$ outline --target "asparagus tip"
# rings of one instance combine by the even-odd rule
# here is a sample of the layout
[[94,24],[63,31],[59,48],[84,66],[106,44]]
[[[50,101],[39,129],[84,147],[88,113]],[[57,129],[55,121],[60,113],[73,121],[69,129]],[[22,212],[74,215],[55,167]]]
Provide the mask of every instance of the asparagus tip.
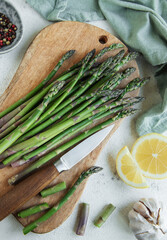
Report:
[[140,53],[139,55],[139,52],[130,52],[128,55],[130,59],[130,60],[137,59],[135,58],[139,57]]
[[146,78],[142,78],[141,81],[145,83],[149,82],[151,78],[149,77],[144,77]]
[[90,167],[86,172],[90,172],[90,174],[99,172],[100,171],[103,169],[102,167],[94,166]]
[[75,50],[70,50],[65,54],[69,55],[67,56],[70,57],[77,51]]
[[123,48],[116,56],[115,54],[115,58],[120,57],[121,59],[124,55],[125,51]]
[[136,68],[135,67],[132,67],[125,69],[124,74],[128,73],[132,73],[135,72]]
[[85,58],[86,60],[86,58],[91,59],[94,55],[96,51],[95,47],[94,49],[89,52],[88,53]]

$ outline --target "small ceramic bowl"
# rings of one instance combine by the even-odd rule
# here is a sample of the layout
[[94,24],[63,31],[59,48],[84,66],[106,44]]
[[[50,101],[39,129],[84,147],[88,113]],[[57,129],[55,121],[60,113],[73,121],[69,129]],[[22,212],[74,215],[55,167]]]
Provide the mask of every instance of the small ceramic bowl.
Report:
[[11,22],[17,26],[16,37],[12,43],[10,45],[2,47],[0,50],[0,54],[3,54],[10,51],[16,47],[20,42],[22,38],[23,34],[23,29],[22,22],[20,18],[19,14],[13,6],[8,2],[1,0],[0,1],[0,13],[2,13],[6,15],[10,20]]

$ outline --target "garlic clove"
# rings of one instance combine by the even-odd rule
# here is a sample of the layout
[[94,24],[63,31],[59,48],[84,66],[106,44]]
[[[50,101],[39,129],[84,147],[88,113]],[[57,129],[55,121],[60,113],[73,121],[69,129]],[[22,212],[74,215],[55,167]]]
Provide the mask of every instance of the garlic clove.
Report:
[[152,198],[147,199],[145,198],[141,199],[140,202],[141,202],[148,208],[150,212],[152,217],[157,219],[158,215],[159,208],[161,207],[161,204],[156,200]]
[[167,233],[167,222],[166,217],[167,219],[167,213],[166,215],[167,211],[166,208],[162,207],[159,211],[158,224],[159,225],[161,229],[164,234]]
[[152,226],[152,224],[151,224],[142,216],[138,213],[133,210],[132,209],[129,213],[128,218],[129,216],[130,222],[130,227],[135,234],[137,234],[141,233],[141,229],[142,229],[142,233],[145,232],[151,232]]
[[154,233],[147,232],[136,235],[135,234],[136,239],[141,240],[160,240],[162,237],[162,233],[159,231],[157,231],[156,234]]
[[140,202],[138,202],[134,204],[133,209],[142,215],[143,217],[148,218],[150,217],[150,213],[145,205]]

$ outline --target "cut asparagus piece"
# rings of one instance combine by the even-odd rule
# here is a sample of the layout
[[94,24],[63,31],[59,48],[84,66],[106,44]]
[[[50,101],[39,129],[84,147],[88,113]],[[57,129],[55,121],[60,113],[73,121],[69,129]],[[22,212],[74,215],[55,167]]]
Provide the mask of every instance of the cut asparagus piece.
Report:
[[102,170],[102,168],[100,167],[91,167],[86,171],[82,172],[78,179],[77,180],[74,184],[62,199],[52,208],[45,214],[41,217],[36,220],[25,227],[24,226],[23,233],[26,234],[33,230],[43,222],[45,221],[55,214],[69,199],[73,194],[77,188],[81,183],[81,182],[94,173],[96,173]]
[[59,183],[56,185],[52,187],[42,190],[40,193],[43,198],[56,193],[61,191],[65,189],[66,189],[66,183],[64,182],[60,182],[62,183]]
[[90,205],[86,203],[84,203],[83,202],[82,207],[79,220],[76,232],[77,235],[81,235],[82,237],[84,235],[87,224],[89,213]]
[[116,207],[111,204],[107,205],[106,207],[102,212],[99,217],[95,220],[94,224],[95,226],[100,228],[106,221],[115,209]]
[[45,210],[51,207],[47,204],[49,203],[43,203],[38,205],[37,205],[33,207],[23,210],[17,214],[18,216],[19,217],[24,218],[32,215]]

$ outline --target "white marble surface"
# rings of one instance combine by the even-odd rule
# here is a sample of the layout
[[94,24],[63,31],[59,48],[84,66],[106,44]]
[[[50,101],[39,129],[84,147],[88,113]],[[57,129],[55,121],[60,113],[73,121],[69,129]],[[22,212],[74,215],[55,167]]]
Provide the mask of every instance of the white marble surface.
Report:
[[[142,197],[155,197],[166,202],[167,199],[166,180],[157,181],[149,180],[150,188],[145,190],[140,190],[129,187],[122,182],[116,174],[115,167],[115,161],[118,151],[126,144],[130,149],[137,136],[135,129],[135,120],[139,114],[161,100],[153,77],[151,66],[142,59],[140,59],[139,64],[141,69],[141,73],[145,76],[152,76],[151,81],[141,91],[141,95],[146,97],[146,100],[140,105],[142,111],[135,116],[125,119],[119,129],[117,130],[103,150],[97,161],[97,165],[101,166],[105,169],[98,174],[93,176],[90,178],[79,203],[84,202],[84,201],[90,204],[90,215],[88,224],[85,235],[82,239],[91,240],[95,239],[100,240],[104,239],[107,240],[123,240],[121,239],[135,240],[135,239],[128,226],[127,214],[135,200],[136,201]],[[3,92],[10,82],[25,52],[30,43],[40,30],[51,23],[45,20],[26,3],[25,0],[10,1],[20,13],[24,28],[24,33],[23,40],[15,50],[4,55],[0,55],[0,92]],[[30,233],[26,236],[23,235],[21,226],[12,215],[8,217],[0,223],[0,239],[11,240],[21,240],[19,239],[35,240],[39,239],[44,240],[49,240],[53,239],[62,240],[67,240],[78,239],[79,237],[75,234],[74,229],[79,204],[78,203],[72,214],[63,225],[51,232],[43,235]],[[101,229],[96,228],[93,224],[93,221],[100,209],[102,209],[107,203],[112,203],[117,207],[115,211]],[[113,33],[109,25],[104,21],[99,21],[90,23]]]

